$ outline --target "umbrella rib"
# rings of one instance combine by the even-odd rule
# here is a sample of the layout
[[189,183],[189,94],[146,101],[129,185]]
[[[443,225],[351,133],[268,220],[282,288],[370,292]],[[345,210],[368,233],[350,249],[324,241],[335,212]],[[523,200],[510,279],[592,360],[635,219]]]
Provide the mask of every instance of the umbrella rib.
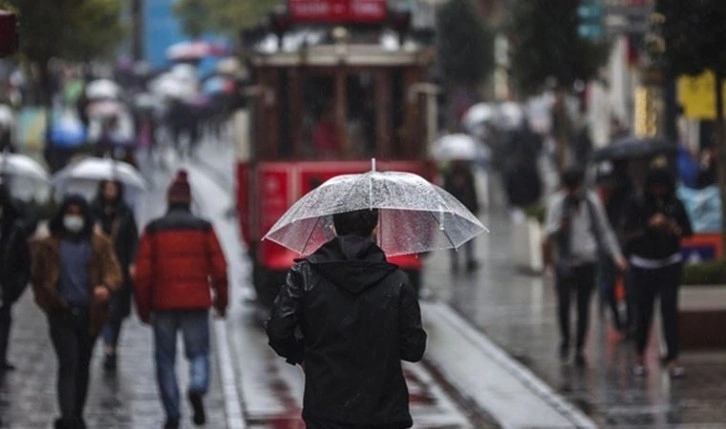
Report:
[[303,243],[303,249],[302,247],[300,254],[304,254],[311,237],[321,218],[322,217],[318,217],[310,230],[310,231],[307,238],[306,239]]
[[[446,229],[445,231],[444,229],[443,234],[447,239],[454,249],[457,249],[457,246],[455,244],[448,235]],[[441,223],[436,217],[433,212],[429,211],[428,212],[434,219],[437,224],[441,225]]]

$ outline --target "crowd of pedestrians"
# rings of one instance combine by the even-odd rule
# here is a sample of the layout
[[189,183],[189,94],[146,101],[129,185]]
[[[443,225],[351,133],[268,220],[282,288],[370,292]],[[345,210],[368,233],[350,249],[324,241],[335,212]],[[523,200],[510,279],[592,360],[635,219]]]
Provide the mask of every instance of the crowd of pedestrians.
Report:
[[[604,304],[611,308],[616,329],[622,332],[624,338],[635,337],[636,364],[632,371],[635,376],[642,377],[647,373],[645,354],[651,330],[655,302],[659,299],[666,349],[662,362],[670,377],[679,378],[685,376],[685,369],[678,365],[678,315],[677,304],[683,261],[680,239],[693,233],[687,212],[675,192],[675,180],[671,172],[659,166],[653,166],[648,172],[642,190],[635,190],[626,179],[621,178],[608,195],[604,208],[598,195],[584,190],[583,170],[569,169],[562,174],[560,191],[553,195],[548,206],[546,226],[546,249],[552,249],[558,304],[558,315],[561,338],[559,353],[563,361],[568,359],[571,345],[570,324],[570,300],[576,296],[578,319],[575,340],[575,364],[581,366],[587,364],[583,351],[586,342],[592,291],[599,280],[604,291]],[[616,303],[615,284],[619,276],[625,284],[627,312],[622,316]]]
[[180,171],[168,190],[169,210],[165,216],[150,223],[144,230],[140,239],[133,210],[125,203],[123,183],[115,181],[100,181],[96,198],[90,202],[80,195],[70,194],[65,197],[45,228],[36,228],[38,222],[10,197],[5,187],[0,184],[0,265],[2,269],[0,303],[0,375],[16,368],[7,360],[12,308],[28,284],[32,285],[34,300],[47,319],[49,335],[58,364],[56,379],[57,402],[60,415],[54,423],[56,429],[85,429],[84,412],[89,387],[92,355],[98,338],[103,338],[104,370],[115,375],[123,322],[130,314],[134,299],[141,321],[154,327],[156,374],[162,401],[167,417],[164,428],[180,428],[180,401],[175,372],[176,337],[181,331],[185,344],[185,353],[190,362],[191,374],[188,396],[193,412],[192,421],[199,426],[206,422],[203,398],[210,382],[210,352],[209,307],[214,306],[218,316],[224,317],[227,303],[227,268],[224,256],[211,224],[190,214],[191,192],[186,171]]

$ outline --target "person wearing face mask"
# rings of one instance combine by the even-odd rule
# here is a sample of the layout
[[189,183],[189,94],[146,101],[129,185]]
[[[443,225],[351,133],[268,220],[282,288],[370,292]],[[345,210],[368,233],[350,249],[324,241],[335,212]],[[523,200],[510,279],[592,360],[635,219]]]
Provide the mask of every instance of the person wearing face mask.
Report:
[[596,279],[596,263],[602,254],[610,254],[618,269],[624,270],[627,264],[622,254],[614,233],[599,199],[594,193],[586,190],[584,186],[584,174],[582,170],[574,168],[565,171],[561,176],[562,189],[551,198],[548,208],[545,228],[548,239],[554,244],[556,259],[554,266],[558,303],[558,318],[561,337],[559,352],[560,357],[563,361],[568,360],[571,346],[570,323],[571,296],[576,295],[577,323],[575,350],[575,364],[580,367],[585,365],[584,349],[588,327],[590,302]]
[[682,202],[675,196],[675,182],[668,170],[657,168],[650,171],[646,178],[643,194],[632,199],[626,207],[624,229],[627,241],[626,248],[629,255],[636,308],[636,342],[637,362],[633,370],[634,375],[643,376],[647,373],[645,362],[645,351],[648,343],[656,297],[660,298],[662,324],[668,353],[661,360],[672,378],[685,376],[685,369],[678,365],[678,293],[681,277],[683,260],[681,252],[681,239],[693,234],[690,220]]
[[21,216],[12,201],[9,191],[5,185],[0,182],[0,375],[16,368],[7,359],[11,325],[12,321],[12,308],[24,291],[29,281],[30,273],[30,256],[27,241],[28,235]]
[[116,351],[124,319],[130,315],[131,309],[132,288],[131,279],[134,269],[134,263],[138,242],[138,233],[136,221],[133,211],[124,200],[124,188],[122,183],[115,181],[100,181],[97,197],[92,203],[91,208],[97,226],[113,243],[117,259],[121,267],[123,280],[121,289],[111,300],[111,308],[109,321],[102,330],[102,336],[104,347],[104,370],[111,372],[116,371],[117,361],[117,355]]
[[111,243],[102,233],[94,231],[94,224],[89,205],[83,197],[72,195],[65,198],[57,214],[49,223],[50,236],[36,242],[33,256],[32,283],[36,303],[45,313],[48,319],[51,339],[58,361],[57,398],[61,416],[55,423],[55,429],[82,429],[86,427],[83,418],[89,380],[89,368],[95,341],[108,316],[111,296],[120,288],[122,281],[121,270]]

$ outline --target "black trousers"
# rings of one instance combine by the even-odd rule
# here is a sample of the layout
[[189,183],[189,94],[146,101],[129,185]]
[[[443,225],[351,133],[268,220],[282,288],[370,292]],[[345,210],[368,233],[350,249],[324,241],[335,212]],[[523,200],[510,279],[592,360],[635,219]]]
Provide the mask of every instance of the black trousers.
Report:
[[96,338],[89,334],[88,308],[77,308],[49,313],[50,336],[58,361],[57,398],[62,420],[72,421],[82,418],[88,390],[91,358]]
[[12,308],[12,304],[8,302],[0,305],[0,366],[6,363],[7,359],[9,340],[12,321],[12,316],[11,312]]
[[558,315],[562,344],[569,348],[571,336],[570,324],[571,302],[572,295],[576,297],[577,319],[576,346],[577,351],[581,351],[584,346],[589,325],[589,313],[591,297],[595,285],[596,267],[594,263],[572,266],[566,266],[558,263],[556,270],[556,285],[558,301]]
[[662,268],[654,269],[645,269],[637,267],[632,267],[632,275],[633,287],[636,297],[637,313],[636,350],[640,355],[644,354],[648,344],[656,298],[660,296],[660,303],[662,323],[667,349],[666,360],[676,360],[679,354],[678,341],[678,293],[682,271],[682,263],[677,263]]

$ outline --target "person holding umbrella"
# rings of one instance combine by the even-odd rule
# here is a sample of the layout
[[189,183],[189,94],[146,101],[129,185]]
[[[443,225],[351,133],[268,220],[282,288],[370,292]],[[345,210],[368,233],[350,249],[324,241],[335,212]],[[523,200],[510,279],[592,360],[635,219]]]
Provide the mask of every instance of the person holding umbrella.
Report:
[[657,167],[647,173],[643,194],[631,200],[626,208],[624,229],[632,274],[633,289],[635,294],[637,324],[636,335],[637,363],[632,372],[637,376],[644,376],[647,372],[645,364],[645,352],[648,342],[656,297],[660,297],[660,306],[667,352],[662,361],[672,378],[678,378],[685,375],[685,369],[678,364],[679,351],[678,342],[678,292],[681,278],[683,259],[681,252],[681,238],[692,235],[692,227],[683,203],[675,195],[675,182],[669,171]]
[[271,347],[291,365],[301,365],[306,375],[303,417],[308,428],[404,428],[412,426],[407,389],[401,367],[401,360],[418,362],[424,354],[427,336],[422,327],[419,304],[415,292],[406,275],[397,267],[387,262],[387,257],[458,247],[486,229],[466,207],[449,193],[415,174],[399,172],[377,172],[374,159],[372,171],[364,174],[342,175],[328,180],[299,200],[286,212],[264,237],[308,257],[296,260],[275,302],[266,329]]
[[277,298],[266,328],[271,347],[290,364],[303,366],[306,376],[303,418],[308,429],[349,427],[404,428],[412,425],[408,404],[408,392],[400,364],[401,360],[416,362],[422,358],[426,343],[417,297],[405,274],[394,265],[387,263],[385,253],[372,241],[378,222],[378,210],[365,209],[333,215],[333,221],[337,236],[308,257],[299,261],[291,270]]
[[94,223],[88,203],[82,196],[70,195],[64,199],[55,217],[49,222],[50,236],[36,242],[32,268],[32,284],[36,303],[47,316],[50,329],[50,335],[58,360],[57,397],[61,416],[55,423],[55,429],[84,429],[83,413],[87,396],[90,373],[90,364],[95,341],[108,316],[109,304],[112,294],[118,290],[122,281],[121,271],[111,243],[106,237],[94,230]]
[[110,180],[99,181],[98,195],[90,207],[99,229],[112,240],[117,259],[121,267],[123,280],[121,290],[111,299],[111,309],[109,321],[102,330],[102,335],[104,346],[104,369],[111,372],[116,371],[117,361],[117,347],[121,331],[123,320],[129,316],[131,309],[131,300],[132,290],[131,277],[134,270],[134,262],[138,241],[138,233],[135,216],[132,210],[124,201],[124,187],[121,182]]

